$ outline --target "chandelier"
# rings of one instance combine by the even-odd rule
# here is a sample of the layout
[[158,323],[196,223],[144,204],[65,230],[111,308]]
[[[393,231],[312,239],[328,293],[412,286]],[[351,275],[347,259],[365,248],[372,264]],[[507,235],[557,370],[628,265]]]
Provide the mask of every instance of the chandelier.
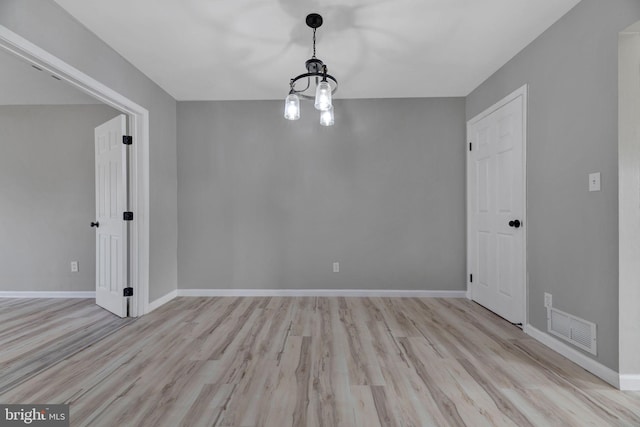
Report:
[[315,108],[320,111],[320,124],[324,126],[332,126],[334,123],[334,116],[332,102],[332,95],[337,91],[338,83],[334,77],[327,73],[327,67],[320,59],[316,58],[316,29],[322,25],[323,21],[322,16],[316,13],[311,13],[306,18],[306,25],[313,29],[313,56],[305,62],[306,72],[295,77],[290,80],[290,90],[288,95],[285,100],[284,118],[288,120],[298,120],[300,117],[300,96],[304,99],[313,99]]

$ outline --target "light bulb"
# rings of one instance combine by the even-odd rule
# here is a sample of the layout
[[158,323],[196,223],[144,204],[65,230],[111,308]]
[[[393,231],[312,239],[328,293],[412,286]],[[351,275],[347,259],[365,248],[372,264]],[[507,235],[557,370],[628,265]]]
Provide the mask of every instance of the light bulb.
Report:
[[316,90],[315,105],[314,105],[317,110],[324,111],[329,109],[332,105],[331,87],[329,83],[325,80],[319,83]]
[[325,110],[326,111],[321,111],[320,118],[320,124],[323,126],[333,126],[335,121],[334,118],[334,111],[332,106],[330,106],[329,109]]
[[300,104],[299,97],[295,93],[291,93],[285,98],[284,118],[288,120],[298,120],[300,117]]

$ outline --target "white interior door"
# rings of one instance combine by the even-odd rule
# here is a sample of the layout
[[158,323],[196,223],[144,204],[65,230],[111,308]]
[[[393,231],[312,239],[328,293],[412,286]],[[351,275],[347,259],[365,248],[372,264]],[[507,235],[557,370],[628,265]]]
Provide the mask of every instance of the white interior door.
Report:
[[123,137],[126,133],[126,115],[121,115],[95,128],[95,174],[96,196],[96,233],[96,303],[102,307],[121,317],[127,316],[126,298],[123,294],[123,290],[127,283],[128,262],[127,245],[127,226],[122,214],[127,210],[127,146],[123,144]]
[[525,303],[525,201],[525,165],[524,161],[526,88],[523,88],[468,123],[468,135],[469,145],[467,168],[468,214],[468,242],[469,286],[473,300],[513,323],[524,323],[526,310]]

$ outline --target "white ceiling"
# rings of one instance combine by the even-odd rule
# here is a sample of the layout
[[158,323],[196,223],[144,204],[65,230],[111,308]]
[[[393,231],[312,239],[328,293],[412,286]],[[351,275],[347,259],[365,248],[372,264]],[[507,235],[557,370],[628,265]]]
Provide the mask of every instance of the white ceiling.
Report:
[[0,105],[56,105],[79,104],[99,104],[100,102],[76,89],[65,82],[52,78],[49,73],[35,69],[28,63],[19,59],[14,55],[0,48]]
[[324,61],[340,83],[337,98],[435,97],[440,96],[465,96],[581,0],[294,0],[54,0],[62,7],[178,100],[213,100],[278,99],[286,97],[290,77],[305,72],[304,61],[311,56],[311,30],[305,24],[306,15],[314,11],[324,16],[324,25],[318,29],[317,57]]

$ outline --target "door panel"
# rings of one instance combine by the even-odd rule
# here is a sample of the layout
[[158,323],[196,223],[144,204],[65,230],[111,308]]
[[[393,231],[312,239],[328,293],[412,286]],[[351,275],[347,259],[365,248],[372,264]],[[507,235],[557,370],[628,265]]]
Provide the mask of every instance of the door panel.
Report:
[[478,285],[483,287],[488,288],[490,283],[490,270],[491,264],[489,263],[488,256],[490,252],[490,242],[491,238],[490,233],[484,232],[478,232],[478,244],[477,251],[478,257],[477,280]]
[[96,219],[99,225],[96,229],[96,303],[106,309],[121,317],[126,317],[126,299],[122,293],[127,281],[127,267],[128,256],[126,248],[127,236],[127,230],[126,223],[123,219],[123,213],[127,208],[127,151],[122,138],[126,133],[126,115],[120,115],[95,129],[95,161],[96,183]]
[[497,234],[497,263],[498,261],[497,271],[498,275],[497,280],[497,286],[498,292],[507,297],[513,296],[511,281],[513,274],[513,240],[512,236],[501,234]]
[[524,194],[524,96],[520,95],[469,124],[468,135],[473,147],[469,153],[468,170],[468,247],[469,273],[475,276],[470,286],[472,299],[514,323],[522,323],[525,317],[524,302],[525,287],[524,276],[524,229],[510,226],[509,222],[517,219],[523,222],[525,213]]

